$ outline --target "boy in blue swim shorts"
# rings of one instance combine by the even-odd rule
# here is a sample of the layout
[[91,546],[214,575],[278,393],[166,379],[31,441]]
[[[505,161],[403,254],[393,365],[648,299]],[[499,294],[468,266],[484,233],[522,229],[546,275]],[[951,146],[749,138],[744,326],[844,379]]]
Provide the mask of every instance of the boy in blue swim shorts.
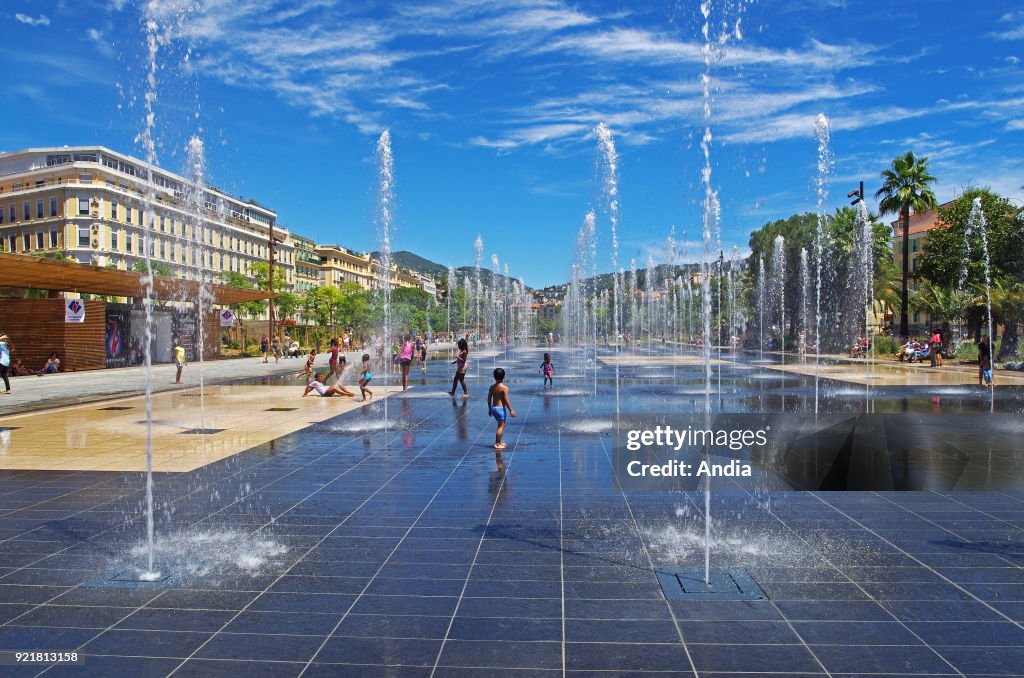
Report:
[[507,415],[515,418],[516,414],[510,404],[508,387],[504,385],[505,371],[501,368],[496,368],[493,373],[495,382],[489,389],[487,397],[488,416],[494,417],[498,424],[496,434],[494,448],[499,451],[507,447],[502,441]]

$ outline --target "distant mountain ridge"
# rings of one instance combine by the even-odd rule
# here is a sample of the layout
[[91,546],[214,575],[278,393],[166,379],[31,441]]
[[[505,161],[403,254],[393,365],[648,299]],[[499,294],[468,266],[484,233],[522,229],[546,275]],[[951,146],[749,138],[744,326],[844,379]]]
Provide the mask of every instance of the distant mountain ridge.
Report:
[[[448,274],[448,267],[435,262],[408,251],[403,250],[392,253],[391,260],[399,267],[430,275],[435,278],[440,278]],[[468,275],[472,280],[475,275],[475,266],[462,266],[455,269],[461,285],[461,279]],[[493,273],[487,267],[481,266],[481,280],[483,285],[490,285]],[[382,256],[381,252],[375,251],[370,255],[375,259],[380,260]],[[504,275],[498,275],[499,280]]]

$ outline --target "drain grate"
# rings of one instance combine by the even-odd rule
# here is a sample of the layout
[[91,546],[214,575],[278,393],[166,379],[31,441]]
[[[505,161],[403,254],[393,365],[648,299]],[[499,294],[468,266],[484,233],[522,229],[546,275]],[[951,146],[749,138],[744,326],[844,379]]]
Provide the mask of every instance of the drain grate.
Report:
[[105,573],[81,585],[85,588],[103,588],[151,590],[169,588],[181,582],[181,577],[166,567],[155,567],[156,571],[161,574],[155,579],[142,578],[143,569],[139,568],[130,568],[126,569],[122,568]]
[[192,428],[180,432],[181,434],[198,435],[202,435],[219,433],[224,431],[227,429],[219,428]]
[[270,412],[280,412],[295,411],[299,408],[291,407],[274,407],[264,410]]
[[656,573],[666,599],[672,601],[690,600],[695,601],[732,601],[767,600],[767,595],[744,569],[711,568],[710,573],[711,585],[705,584],[705,569],[700,567],[688,567],[686,568],[659,568]]
[[100,411],[121,411],[134,409],[134,407],[128,406],[111,406],[107,407],[98,408]]

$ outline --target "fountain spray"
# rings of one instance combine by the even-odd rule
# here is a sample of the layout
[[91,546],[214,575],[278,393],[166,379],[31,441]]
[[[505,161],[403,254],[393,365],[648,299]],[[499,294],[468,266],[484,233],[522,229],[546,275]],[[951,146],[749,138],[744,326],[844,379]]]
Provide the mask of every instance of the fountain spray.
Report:
[[[379,137],[376,147],[379,177],[378,182],[378,228],[382,257],[381,266],[383,273],[381,282],[383,289],[383,326],[385,352],[391,341],[391,315],[392,277],[391,269],[392,261],[392,215],[394,198],[393,189],[394,176],[393,171],[393,160],[390,131],[386,129]],[[388,407],[387,394],[389,370],[385,369],[383,406],[385,429],[385,446],[388,438]]]
[[620,368],[618,362],[620,323],[618,307],[621,307],[620,276],[618,261],[618,238],[617,234],[619,211],[617,178],[618,174],[618,157],[612,133],[609,127],[602,122],[595,128],[604,174],[603,189],[609,212],[611,241],[611,261],[613,272],[613,293],[615,306],[612,310],[613,322],[613,336],[616,343],[615,379],[616,393],[616,419],[620,413]]
[[[990,349],[994,349],[991,291],[991,281],[990,258],[988,244],[987,224],[982,207],[982,200],[979,196],[974,198],[965,233],[965,239],[968,249],[968,257],[970,252],[970,235],[975,235],[981,238],[984,264],[986,305],[986,323],[987,335],[990,345]],[[995,358],[994,351],[990,351],[990,367],[993,377],[989,384],[990,390],[990,412],[994,412],[994,372]]]
[[817,196],[817,211],[815,247],[815,264],[816,270],[814,346],[815,350],[815,386],[814,409],[816,417],[819,410],[819,392],[821,343],[820,339],[821,327],[821,301],[826,231],[824,205],[829,195],[829,179],[834,163],[830,147],[830,120],[822,113],[815,118],[815,134],[818,144],[817,148],[818,158],[818,174],[816,182]]

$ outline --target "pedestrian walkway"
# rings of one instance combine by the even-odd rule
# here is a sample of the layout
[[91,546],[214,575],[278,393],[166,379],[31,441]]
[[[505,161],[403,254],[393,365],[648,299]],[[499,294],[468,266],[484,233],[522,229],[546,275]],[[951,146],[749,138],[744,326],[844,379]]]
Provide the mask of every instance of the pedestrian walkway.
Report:
[[[140,366],[133,367],[65,373],[40,377],[31,376],[12,378],[12,394],[0,396],[0,417],[11,414],[49,408],[144,394],[146,390],[145,368]],[[182,386],[174,383],[176,371],[174,364],[159,364],[152,367],[153,392],[157,393],[199,387],[201,374],[205,385],[215,385],[262,377],[277,377],[301,372],[304,368],[306,355],[296,358],[284,358],[264,364],[262,357],[230,358],[203,362],[192,362],[185,367]],[[315,370],[327,371],[328,354],[322,353],[317,356]],[[345,353],[350,365],[358,367],[363,351]],[[431,352],[443,352],[451,349],[451,344],[435,344],[430,346]]]

